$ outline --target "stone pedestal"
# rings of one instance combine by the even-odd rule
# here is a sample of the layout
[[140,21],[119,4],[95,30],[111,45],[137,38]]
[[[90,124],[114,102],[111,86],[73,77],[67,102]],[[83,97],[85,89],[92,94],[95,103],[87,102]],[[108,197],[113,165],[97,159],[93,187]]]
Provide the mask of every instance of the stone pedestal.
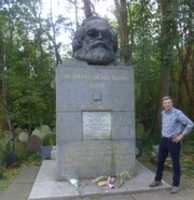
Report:
[[126,181],[124,185],[120,188],[110,189],[106,187],[100,187],[93,183],[92,180],[85,179],[80,181],[80,185],[78,189],[73,186],[67,181],[56,181],[56,164],[55,160],[45,160],[42,164],[31,192],[29,196],[28,200],[95,200],[130,200],[135,199],[131,195],[135,193],[149,192],[156,190],[166,190],[171,188],[171,186],[164,182],[161,186],[153,188],[149,187],[149,181],[154,179],[155,174],[149,170],[139,163],[136,163],[136,167],[137,175],[133,177],[128,181]]
[[89,178],[104,175],[115,175],[127,170],[133,173],[135,168],[135,137],[134,104],[134,74],[132,66],[104,66],[90,65],[77,61],[71,62],[58,66],[56,72],[56,109],[57,123],[56,127],[57,139],[57,180],[63,180],[73,178]]

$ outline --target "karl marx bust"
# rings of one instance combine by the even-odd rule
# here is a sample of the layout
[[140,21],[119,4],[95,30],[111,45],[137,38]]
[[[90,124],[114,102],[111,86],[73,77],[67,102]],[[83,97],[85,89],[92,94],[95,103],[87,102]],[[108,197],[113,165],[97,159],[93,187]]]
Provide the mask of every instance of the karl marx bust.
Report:
[[115,33],[109,23],[104,19],[100,17],[96,16],[92,16],[84,20],[82,24],[75,34],[72,45],[73,47],[73,55],[76,59],[85,61],[89,64],[103,65],[107,65],[113,63],[116,57],[117,47],[117,37]]

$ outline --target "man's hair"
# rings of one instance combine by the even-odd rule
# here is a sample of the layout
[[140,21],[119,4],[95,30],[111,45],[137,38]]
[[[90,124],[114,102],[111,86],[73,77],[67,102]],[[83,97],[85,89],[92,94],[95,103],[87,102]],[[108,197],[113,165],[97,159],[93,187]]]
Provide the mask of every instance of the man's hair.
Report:
[[161,98],[161,102],[165,101],[166,100],[171,100],[173,103],[173,100],[171,96],[164,96]]

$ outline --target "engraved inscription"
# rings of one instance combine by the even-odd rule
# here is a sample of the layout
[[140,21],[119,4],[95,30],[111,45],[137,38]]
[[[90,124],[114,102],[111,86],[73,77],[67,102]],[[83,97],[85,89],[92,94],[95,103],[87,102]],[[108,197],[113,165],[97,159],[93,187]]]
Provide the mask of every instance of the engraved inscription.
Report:
[[85,80],[102,81],[125,81],[129,80],[129,76],[126,74],[119,74],[121,75],[115,74],[108,74],[104,75],[100,74],[96,75],[87,74],[86,72],[84,73],[80,73],[82,74],[75,73],[77,74],[73,73],[65,74],[63,78],[66,80]]
[[83,135],[84,139],[111,139],[111,112],[83,112]]

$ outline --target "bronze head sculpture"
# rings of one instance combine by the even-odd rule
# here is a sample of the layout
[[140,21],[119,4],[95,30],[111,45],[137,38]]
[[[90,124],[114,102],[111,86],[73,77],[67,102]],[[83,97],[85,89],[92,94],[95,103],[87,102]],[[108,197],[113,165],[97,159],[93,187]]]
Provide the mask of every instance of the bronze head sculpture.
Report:
[[113,30],[109,23],[104,19],[100,17],[96,16],[92,16],[84,20],[82,24],[75,34],[73,41],[73,55],[76,59],[85,61],[89,64],[103,65],[107,65],[113,62],[114,62],[116,56],[117,48],[117,38],[116,34]]

